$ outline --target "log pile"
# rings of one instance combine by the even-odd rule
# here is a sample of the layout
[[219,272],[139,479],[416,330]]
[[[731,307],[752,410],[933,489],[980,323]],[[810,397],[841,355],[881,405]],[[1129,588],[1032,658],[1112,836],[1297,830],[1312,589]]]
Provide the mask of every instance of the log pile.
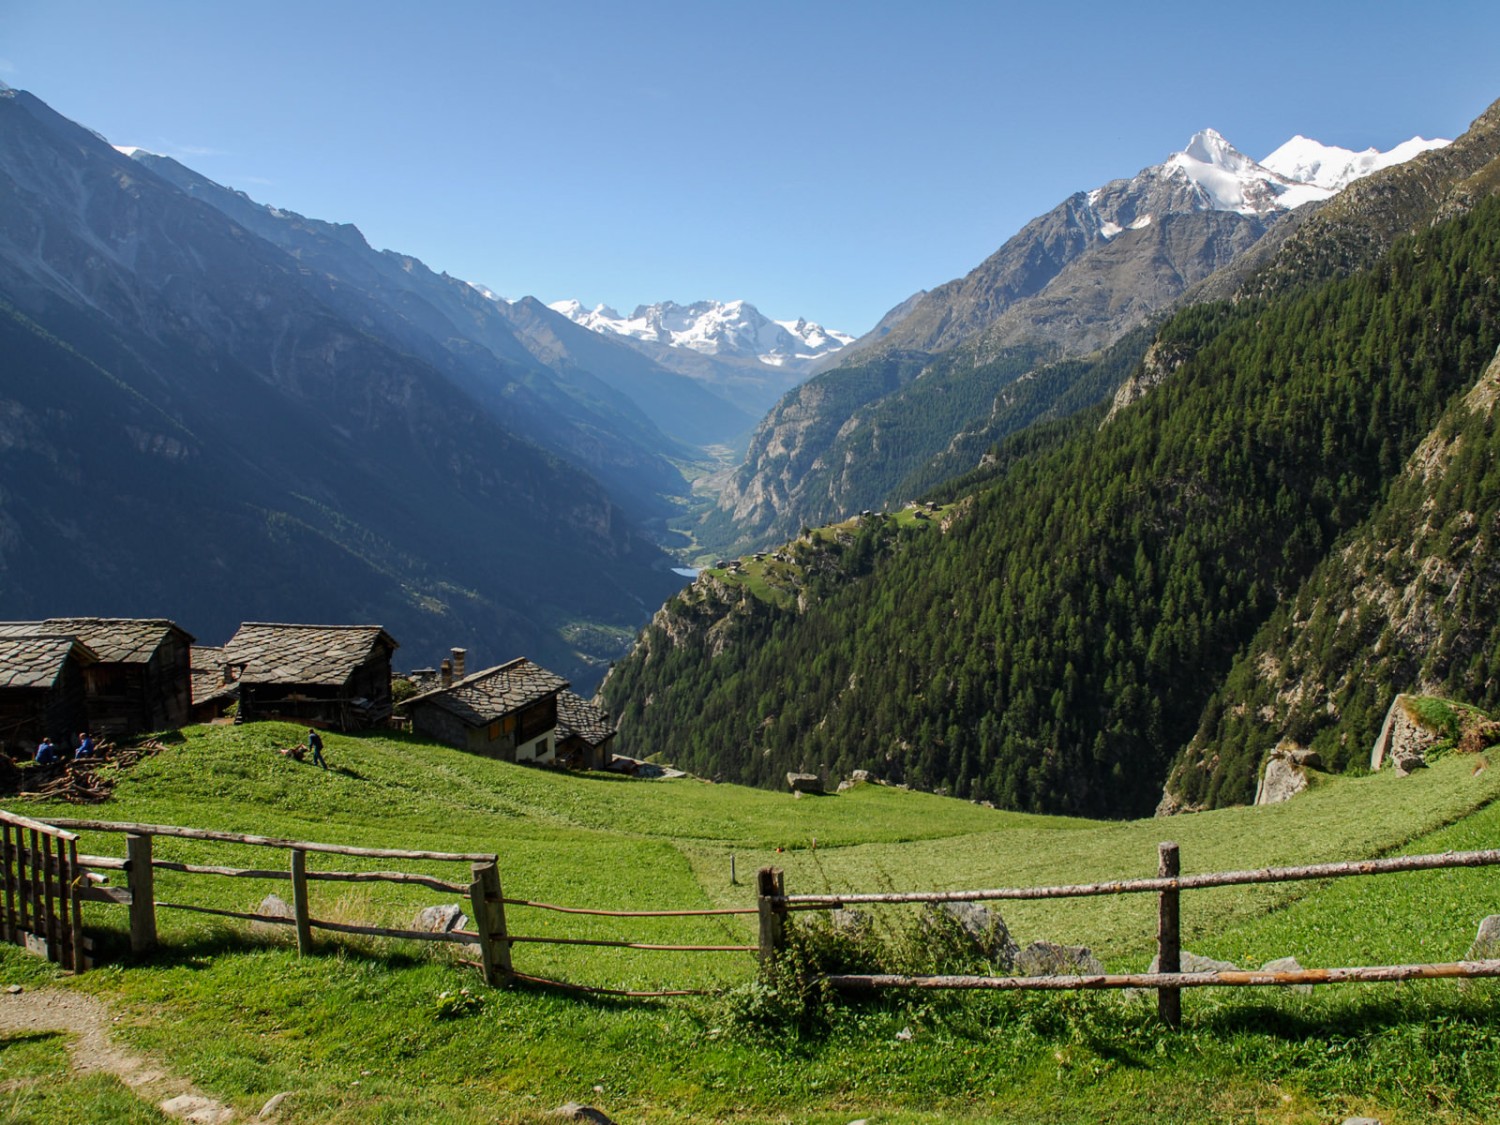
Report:
[[162,750],[164,746],[153,738],[139,744],[121,748],[107,741],[96,744],[95,755],[92,759],[74,760],[46,772],[45,780],[40,775],[42,771],[28,770],[21,795],[25,800],[59,800],[74,804],[98,804],[110,798],[119,772]]

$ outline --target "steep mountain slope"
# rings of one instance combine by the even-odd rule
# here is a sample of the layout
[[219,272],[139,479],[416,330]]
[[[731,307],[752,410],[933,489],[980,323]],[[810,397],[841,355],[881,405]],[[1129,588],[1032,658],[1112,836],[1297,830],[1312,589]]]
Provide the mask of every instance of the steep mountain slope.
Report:
[[[996,395],[1042,362],[1088,355],[1174,307],[1192,285],[1220,271],[1252,248],[1290,209],[1328,198],[1334,189],[1295,181],[1245,157],[1211,130],[1195,136],[1185,150],[1133,177],[1077,194],[1028,225],[969,275],[927,293],[888,332],[850,347],[838,368],[823,373],[784,397],[758,429],[744,461],[699,537],[711,542],[744,543],[791,534],[799,526],[909,497],[890,491],[892,480],[932,475],[921,467],[947,449],[957,433],[983,427],[985,416],[1001,408]],[[1312,176],[1323,169],[1305,144],[1286,154],[1289,168]],[[977,409],[951,426],[953,389],[973,377],[964,395]],[[1411,142],[1398,152],[1411,155],[1432,142]],[[921,432],[891,434],[903,421]],[[944,415],[944,426],[928,425],[927,415]],[[1331,165],[1342,150],[1321,150]]]
[[[1369,270],[1318,284],[1316,272],[1275,296],[1190,307],[1163,324],[1150,349],[1151,387],[1104,426],[1102,404],[1038,435],[1022,434],[996,451],[998,476],[944,521],[945,529],[878,557],[867,573],[808,588],[793,609],[747,605],[701,582],[665,609],[605,685],[627,738],[666,748],[691,767],[768,785],[786,768],[873,769],[885,777],[1023,808],[1136,816],[1154,807],[1173,755],[1192,738],[1208,701],[1246,644],[1344,536],[1367,519],[1408,457],[1500,344],[1500,294],[1491,265],[1500,255],[1500,201],[1473,191],[1458,205],[1452,187],[1490,181],[1470,171],[1416,195],[1403,220],[1421,233],[1400,239]],[[1484,115],[1468,138],[1475,160],[1486,146],[1491,169],[1500,151]],[[1320,214],[1299,232],[1312,238]]]
[[1500,420],[1495,409],[1500,393],[1499,356],[1472,389],[1453,405],[1414,453],[1376,514],[1329,556],[1297,594],[1277,608],[1206,708],[1197,734],[1175,764],[1167,786],[1169,806],[1195,808],[1252,800],[1264,752],[1285,738],[1315,748],[1331,769],[1366,763],[1390,702],[1398,692],[1437,694],[1492,709],[1500,700]]
[[527,651],[585,683],[608,647],[590,654],[562,636],[571,624],[589,620],[624,628],[675,585],[665,557],[642,538],[595,480],[511,432],[442,372],[358,323],[327,299],[328,280],[209,206],[194,200],[21,91],[0,95],[0,298],[6,301],[3,470],[0,614],[138,613],[171,616],[204,638],[223,637],[244,618],[378,620],[403,641],[415,662],[465,638],[479,660]]
[[664,417],[693,441],[705,427],[710,441],[726,428],[735,433],[744,425],[741,414],[673,373],[654,366],[627,347],[612,347],[531,301],[518,306],[490,299],[459,279],[434,273],[417,259],[391,251],[376,252],[353,225],[329,223],[259,204],[192,171],[176,161],[135,149],[132,158],[195,199],[200,199],[282,250],[326,281],[320,296],[352,321],[442,371],[503,422],[607,481],[619,501],[645,516],[665,514],[661,496],[685,493],[684,479],[665,458],[686,456],[689,450],[658,430],[656,409],[672,402]]

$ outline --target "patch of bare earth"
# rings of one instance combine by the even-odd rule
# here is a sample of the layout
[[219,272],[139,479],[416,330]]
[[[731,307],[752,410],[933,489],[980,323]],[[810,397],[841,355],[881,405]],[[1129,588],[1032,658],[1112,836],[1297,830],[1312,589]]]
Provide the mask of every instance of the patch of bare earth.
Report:
[[139,1096],[155,1103],[164,1113],[198,1125],[224,1125],[237,1119],[234,1111],[196,1089],[191,1083],[114,1042],[110,1033],[112,1019],[106,1006],[92,996],[56,989],[27,990],[15,993],[0,993],[0,1033],[64,1032],[70,1035],[70,1052],[73,1069],[80,1073],[104,1071],[117,1077]]

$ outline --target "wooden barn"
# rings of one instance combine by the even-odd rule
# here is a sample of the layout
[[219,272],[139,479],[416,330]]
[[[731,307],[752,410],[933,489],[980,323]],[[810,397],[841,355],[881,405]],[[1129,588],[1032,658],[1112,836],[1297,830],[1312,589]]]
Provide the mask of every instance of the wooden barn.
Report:
[[610,723],[608,712],[568,690],[563,690],[558,697],[558,760],[573,768],[597,770],[607,769],[612,756],[610,746],[618,730]]
[[551,762],[557,758],[558,697],[569,682],[522,657],[510,662],[453,680],[450,684],[410,698],[400,706],[411,719],[413,732],[460,749],[511,762]]
[[85,674],[98,657],[73,635],[37,635],[34,622],[21,625],[0,625],[0,748],[17,756],[30,754],[43,735],[51,737],[60,747],[72,747],[74,735],[88,726]]
[[168,619],[83,618],[52,618],[40,624],[49,633],[75,636],[99,657],[85,672],[90,729],[96,734],[112,737],[180,728],[191,720],[191,688],[190,651],[194,637]]
[[245,622],[225,646],[223,655],[229,678],[237,685],[239,697],[238,722],[278,719],[347,731],[382,725],[391,716],[391,657],[399,644],[379,625],[331,626]]

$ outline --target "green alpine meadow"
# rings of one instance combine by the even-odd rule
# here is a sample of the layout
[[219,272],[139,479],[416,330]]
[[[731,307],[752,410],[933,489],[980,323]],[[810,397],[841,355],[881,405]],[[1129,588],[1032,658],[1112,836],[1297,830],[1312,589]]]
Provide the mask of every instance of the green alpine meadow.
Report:
[[[1153,993],[892,993],[826,996],[811,974],[832,947],[826,914],[795,914],[785,963],[766,975],[752,953],[696,953],[516,943],[516,972],[599,989],[696,992],[683,997],[631,998],[526,984],[493,989],[448,946],[317,932],[315,952],[302,958],[287,931],[158,906],[159,950],[131,956],[126,907],[86,904],[97,967],[73,977],[11,945],[0,948],[0,975],[23,996],[65,992],[106,1002],[110,1038],[249,1120],[279,1093],[278,1122],[532,1122],[571,1102],[592,1106],[617,1121],[845,1122],[1206,1121],[1311,1123],[1364,1114],[1388,1122],[1486,1122],[1499,1113],[1500,1052],[1491,1033],[1498,997],[1491,981],[1321,986],[1307,996],[1280,989],[1189,989],[1179,1032],[1159,1025]],[[1500,771],[1455,750],[1412,778],[1324,776],[1292,802],[1174,819],[1106,822],[1015,813],[873,783],[807,798],[690,778],[636,781],[510,766],[408,738],[328,736],[328,773],[278,754],[298,729],[272,723],[192,729],[117,777],[113,800],[80,815],[123,822],[181,825],[323,843],[498,854],[505,897],[596,910],[753,908],[756,869],[782,867],[788,894],[1042,886],[1152,876],[1167,828],[1181,849],[1184,874],[1490,847],[1500,829]],[[1500,907],[1493,867],[1183,893],[1183,948],[1249,968],[1289,955],[1308,967],[1460,960],[1480,918]],[[70,1072],[68,1033],[8,1030],[0,1040],[5,1121],[168,1121],[110,1072]],[[1155,895],[998,904],[1014,940],[1087,945],[1109,971],[1144,971],[1155,947]],[[664,945],[756,945],[755,915],[612,919],[508,907],[512,935],[621,940]],[[313,917],[352,924],[401,926],[444,895],[418,887],[312,882]],[[157,871],[157,901],[247,912],[287,883]],[[864,907],[888,965],[916,967],[933,951],[917,907]],[[279,850],[157,837],[156,859],[205,866],[274,867]],[[391,861],[310,855],[309,870],[391,869]],[[124,855],[120,833],[82,832],[85,854]],[[81,814],[78,806],[11,802],[8,807],[42,820]],[[457,877],[453,863],[402,863],[443,880]]]

